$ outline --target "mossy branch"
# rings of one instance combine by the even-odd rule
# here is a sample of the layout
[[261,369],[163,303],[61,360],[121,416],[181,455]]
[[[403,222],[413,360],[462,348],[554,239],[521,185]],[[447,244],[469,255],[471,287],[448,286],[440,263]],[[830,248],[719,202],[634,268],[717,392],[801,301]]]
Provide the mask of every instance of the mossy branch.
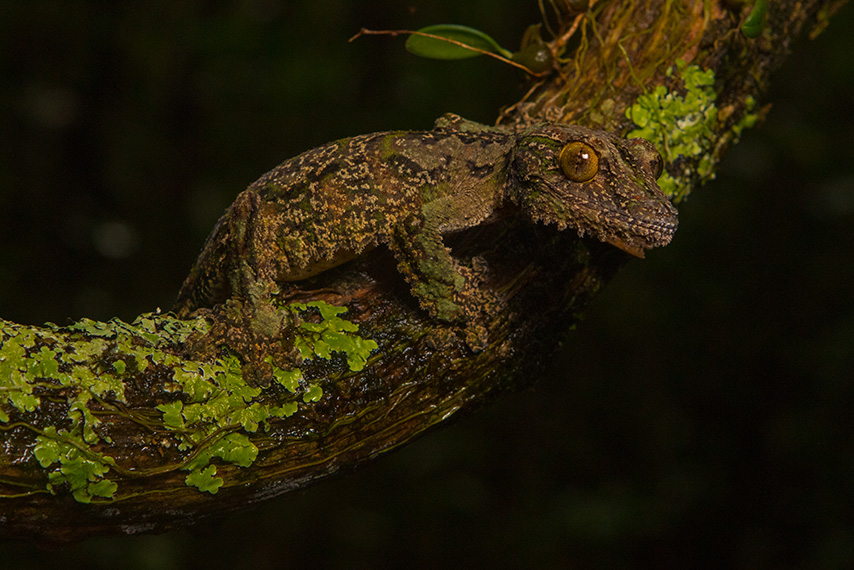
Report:
[[[195,351],[195,340],[209,330],[217,313],[203,312],[184,322],[166,314],[145,314],[131,323],[82,321],[69,326],[26,327],[3,321],[0,334],[0,437],[5,451],[0,466],[0,537],[65,542],[106,534],[159,532],[250,505],[361,465],[452,418],[479,408],[496,395],[525,386],[587,303],[626,259],[614,247],[521,222],[473,229],[454,238],[455,255],[485,260],[489,268],[486,286],[499,293],[503,307],[488,324],[490,345],[474,354],[451,329],[428,318],[409,295],[388,252],[380,250],[296,285],[280,307],[300,323],[292,338],[305,360],[298,370],[273,369],[276,382],[264,389],[245,382],[239,359],[225,348],[215,354]],[[732,2],[593,2],[587,13],[573,14],[554,1],[550,18],[555,38],[548,44],[557,66],[554,73],[533,83],[525,97],[500,115],[499,122],[526,124],[547,120],[575,123],[647,138],[657,144],[668,165],[660,185],[678,201],[712,176],[726,149],[765,112],[757,102],[795,37],[821,29],[841,1],[780,1],[771,3],[766,26],[753,40],[740,31],[750,7],[732,8]]]

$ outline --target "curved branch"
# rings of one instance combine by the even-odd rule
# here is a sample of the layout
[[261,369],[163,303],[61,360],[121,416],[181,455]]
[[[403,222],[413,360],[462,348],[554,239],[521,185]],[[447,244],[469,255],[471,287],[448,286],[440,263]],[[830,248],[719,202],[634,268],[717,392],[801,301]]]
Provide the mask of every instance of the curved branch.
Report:
[[[65,542],[106,534],[157,532],[192,523],[208,515],[238,509],[355,468],[447,421],[481,407],[499,394],[526,386],[585,305],[627,258],[611,246],[527,223],[511,221],[467,230],[451,243],[457,256],[481,258],[490,268],[487,286],[501,298],[502,308],[488,323],[490,344],[477,353],[416,306],[387,251],[380,250],[296,284],[283,307],[310,325],[294,333],[306,358],[298,373],[277,370],[277,382],[263,390],[244,381],[239,361],[230,353],[199,350],[197,340],[216,324],[217,313],[202,311],[186,322],[160,314],[141,315],[134,323],[82,321],[68,327],[27,327],[3,322],[0,397],[0,437],[6,450],[0,465],[0,537]],[[499,122],[525,124],[543,121],[569,122],[643,136],[656,142],[667,162],[663,186],[678,200],[712,175],[723,153],[762,112],[755,103],[794,39],[810,27],[821,26],[841,1],[773,2],[766,29],[755,39],[747,39],[739,29],[749,9],[731,11],[726,2],[599,2],[582,15],[565,14],[551,46],[559,66],[551,76],[534,84],[526,97],[502,113]]]

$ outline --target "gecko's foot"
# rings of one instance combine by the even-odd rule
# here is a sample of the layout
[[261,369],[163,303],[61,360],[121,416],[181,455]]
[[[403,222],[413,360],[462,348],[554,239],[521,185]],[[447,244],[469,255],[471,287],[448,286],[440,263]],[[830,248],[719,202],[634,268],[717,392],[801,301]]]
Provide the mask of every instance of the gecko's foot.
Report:
[[488,346],[488,333],[486,327],[479,325],[470,325],[461,327],[447,326],[436,326],[430,331],[426,337],[427,346],[434,350],[445,350],[454,347],[460,347],[462,340],[465,344],[465,347],[474,353],[478,353]]
[[487,328],[481,324],[475,324],[466,327],[464,330],[465,341],[467,345],[472,352],[477,353],[485,349],[488,344],[488,335]]
[[480,257],[474,257],[471,261],[471,268],[465,268],[462,273],[466,276],[465,286],[459,294],[461,313],[463,328],[461,333],[469,349],[476,353],[485,349],[489,342],[489,337],[487,324],[498,309],[499,303],[498,296],[490,289],[483,286],[483,282],[488,274],[489,269],[486,261]]
[[273,366],[285,369],[296,367],[301,361],[299,353],[294,346],[294,328],[289,311],[280,310],[272,303],[262,303],[255,307],[244,301],[231,299],[209,311],[214,322],[210,331],[193,344],[191,350],[205,352],[219,351],[224,345],[230,351],[238,355],[242,364],[244,380],[254,386],[268,386],[273,377]]
[[489,270],[489,265],[485,258],[481,256],[476,256],[471,258],[471,268],[470,266],[471,275],[475,278],[472,280],[475,285],[479,285],[487,277]]
[[413,295],[418,298],[422,308],[444,326],[435,326],[428,338],[429,345],[437,350],[464,343],[466,348],[475,353],[482,351],[489,345],[488,324],[500,305],[498,297],[494,291],[482,286],[489,273],[487,261],[481,257],[473,257],[468,265],[456,265],[454,271],[440,280],[430,281],[416,281],[412,287]]

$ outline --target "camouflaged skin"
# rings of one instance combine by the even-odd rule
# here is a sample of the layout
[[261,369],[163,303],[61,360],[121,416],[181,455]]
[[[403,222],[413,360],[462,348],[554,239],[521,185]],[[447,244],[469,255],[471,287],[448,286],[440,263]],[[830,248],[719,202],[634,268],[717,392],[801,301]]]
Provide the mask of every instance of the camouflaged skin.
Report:
[[[382,243],[390,248],[421,307],[440,321],[464,325],[470,346],[486,342],[481,322],[490,295],[478,288],[478,271],[455,260],[441,236],[494,219],[499,210],[594,237],[642,258],[644,249],[668,244],[677,226],[677,212],[655,182],[661,171],[661,158],[652,145],[643,139],[624,140],[612,134],[576,126],[543,123],[518,132],[471,122],[454,115],[445,115],[428,131],[381,132],[348,138],[317,147],[279,165],[242,192],[218,222],[180,292],[174,311],[183,318],[199,307],[210,307],[231,297],[239,297],[253,305],[263,305],[278,290],[277,283],[301,280],[347,261]],[[561,166],[560,151],[572,141],[582,141],[599,162],[592,179],[575,183]]]

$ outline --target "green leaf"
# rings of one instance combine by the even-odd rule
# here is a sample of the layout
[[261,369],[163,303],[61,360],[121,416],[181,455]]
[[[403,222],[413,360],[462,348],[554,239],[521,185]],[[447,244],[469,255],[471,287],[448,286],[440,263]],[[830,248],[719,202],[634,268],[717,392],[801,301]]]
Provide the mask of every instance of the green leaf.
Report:
[[58,442],[52,438],[56,433],[56,429],[52,426],[46,429],[47,437],[39,435],[36,439],[37,443],[33,451],[36,458],[42,467],[47,467],[60,460],[60,448]]
[[273,371],[274,379],[280,384],[286,388],[289,392],[294,393],[299,386],[299,382],[302,377],[302,373],[299,369],[289,370],[284,370],[277,367],[273,367]]
[[766,20],[767,4],[767,0],[757,0],[748,16],[742,26],[742,31],[745,36],[751,39],[758,37],[761,33],[765,26]]
[[173,376],[174,380],[180,384],[183,391],[189,395],[191,401],[195,402],[202,401],[210,395],[214,387],[203,375],[199,366],[194,363],[189,363],[186,367],[175,369]]
[[117,483],[107,479],[103,479],[94,483],[89,483],[87,488],[89,495],[107,498],[112,498],[115,494],[117,490]]
[[247,407],[239,407],[230,415],[230,419],[234,422],[239,423],[247,432],[254,433],[257,429],[260,422],[265,420],[269,417],[269,413],[268,409],[256,402]]
[[332,305],[322,301],[314,301],[306,304],[305,307],[316,307],[320,313],[322,318],[325,320],[331,319],[342,313],[347,312],[347,308],[345,307]]
[[[34,450],[35,457],[44,468],[58,462],[62,465],[48,474],[48,488],[53,493],[55,487],[67,483],[75,500],[82,503],[89,503],[93,495],[110,498],[115,494],[117,487],[115,483],[103,478],[115,462],[111,457],[92,451],[79,436],[74,436],[63,430],[58,431],[52,425],[44,430],[43,435],[37,436],[37,444]],[[86,447],[86,451],[80,450]]]
[[241,467],[250,467],[256,458],[258,453],[258,449],[249,439],[245,434],[236,433],[232,433],[227,435],[211,445],[210,450],[211,456],[221,458],[225,461],[232,463]]
[[[474,48],[493,53],[499,54],[507,58],[512,57],[512,52],[500,47],[495,40],[483,32],[466,26],[451,24],[441,24],[421,28],[418,32],[452,40]],[[434,59],[451,60],[475,57],[482,54],[462,46],[439,39],[413,34],[406,40],[405,47],[411,54]]]
[[180,429],[184,428],[184,418],[182,414],[183,408],[183,402],[179,400],[172,402],[158,405],[157,409],[163,412],[163,419],[164,423],[167,427]]
[[216,473],[216,466],[210,465],[203,470],[193,471],[186,477],[185,482],[188,486],[194,486],[203,492],[208,492],[212,494],[216,494],[219,488],[223,483],[223,478],[213,477]]
[[303,401],[306,403],[319,401],[322,396],[323,392],[321,387],[316,385],[311,385],[308,389],[303,396]]
[[59,363],[56,359],[56,353],[48,348],[43,346],[40,351],[34,354],[32,359],[32,363],[29,368],[35,376],[46,378],[54,378],[57,376]]
[[295,402],[290,402],[281,407],[273,407],[269,409],[271,416],[280,418],[284,417],[288,417],[296,413],[299,405]]
[[8,392],[8,401],[15,407],[21,411],[32,412],[39,406],[40,402],[39,398],[30,394],[19,392]]

